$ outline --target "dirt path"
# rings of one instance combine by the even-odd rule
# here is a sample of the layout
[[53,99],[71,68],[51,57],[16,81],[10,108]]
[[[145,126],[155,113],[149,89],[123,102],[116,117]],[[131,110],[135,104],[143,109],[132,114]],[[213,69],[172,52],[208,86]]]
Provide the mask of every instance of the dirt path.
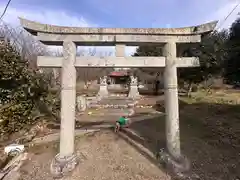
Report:
[[[77,179],[86,180],[128,180],[132,179],[137,180],[166,180],[171,179],[166,174],[148,160],[130,145],[112,132],[107,130],[93,134],[95,135],[80,138],[76,142],[76,146],[77,152],[81,153],[82,161],[73,173],[71,177],[64,179],[71,180],[79,180]],[[33,154],[30,161],[28,161],[22,169],[23,174],[22,179],[27,180],[33,179],[36,180],[48,180],[52,179],[52,178],[49,172],[50,162],[56,152],[56,146],[52,145],[48,147],[37,147],[29,151],[35,154]]]
[[[187,156],[190,160],[192,165],[192,171],[198,175],[202,180],[236,180],[240,179],[240,120],[240,104],[221,102],[224,100],[221,93],[220,98],[208,96],[204,93],[201,97],[197,96],[193,98],[181,98],[179,103],[180,105],[180,127],[181,147],[183,154]],[[82,153],[83,161],[78,167],[69,180],[82,179],[107,179],[111,180],[117,179],[121,180],[136,179],[161,179],[171,179],[165,175],[166,174],[150,162],[142,155],[124,140],[109,132],[98,133],[91,137],[86,137],[79,139],[76,143],[77,151]],[[130,129],[143,138],[145,146],[152,152],[156,151],[156,146],[165,147],[166,142],[165,131],[165,124],[164,115],[159,117],[149,118],[139,121],[133,121],[130,127]],[[47,149],[37,148],[31,152],[35,153],[23,169],[24,174],[23,179],[29,180],[30,179],[38,180],[47,179],[53,179],[49,173],[50,161],[56,153],[57,149],[49,146]],[[156,98],[148,100],[148,104],[161,99]],[[95,124],[100,123],[94,120]],[[91,121],[88,119],[87,125]],[[141,103],[145,104],[144,99]],[[84,120],[80,119],[81,123]]]

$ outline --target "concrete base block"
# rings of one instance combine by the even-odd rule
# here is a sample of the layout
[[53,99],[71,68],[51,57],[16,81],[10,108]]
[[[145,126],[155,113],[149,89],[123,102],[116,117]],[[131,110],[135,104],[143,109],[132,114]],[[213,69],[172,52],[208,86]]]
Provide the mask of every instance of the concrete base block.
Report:
[[77,96],[77,101],[76,99],[77,106],[77,110],[78,112],[82,112],[86,110],[87,106],[87,100],[85,96]]
[[50,170],[54,177],[56,178],[60,178],[66,175],[67,175],[73,171],[77,165],[78,165],[79,161],[78,157],[75,155],[69,156],[71,157],[66,157],[62,158],[58,153],[53,160],[51,164]]
[[192,175],[190,175],[190,171],[191,167],[190,161],[184,156],[178,159],[176,159],[172,156],[169,154],[167,150],[161,149],[157,155],[157,159],[159,160],[161,165],[163,165],[166,170],[170,172],[176,176],[177,177],[181,179],[183,178],[184,179],[192,177]]
[[136,86],[131,86],[128,96],[129,98],[136,99],[140,98],[139,92],[138,91],[138,87]]
[[104,97],[108,97],[108,91],[107,86],[100,86],[100,88],[98,94],[99,99],[102,99]]

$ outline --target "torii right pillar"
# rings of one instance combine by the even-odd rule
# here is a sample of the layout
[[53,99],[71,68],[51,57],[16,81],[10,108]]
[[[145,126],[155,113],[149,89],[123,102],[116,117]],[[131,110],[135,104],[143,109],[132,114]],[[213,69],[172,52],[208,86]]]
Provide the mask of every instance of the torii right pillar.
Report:
[[176,52],[176,43],[174,42],[169,42],[164,45],[163,52],[165,59],[164,83],[165,106],[166,120],[166,139],[167,149],[170,154],[174,159],[178,159],[181,157],[180,142],[179,120],[179,112],[178,91],[177,71]]

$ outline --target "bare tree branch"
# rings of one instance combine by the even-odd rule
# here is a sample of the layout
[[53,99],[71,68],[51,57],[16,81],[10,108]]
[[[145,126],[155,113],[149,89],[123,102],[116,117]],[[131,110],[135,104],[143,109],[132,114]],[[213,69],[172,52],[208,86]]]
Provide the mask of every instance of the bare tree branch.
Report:
[[[33,36],[31,35],[20,26],[18,27],[13,27],[5,22],[0,20],[0,36],[8,40],[16,49],[19,52],[23,59],[27,60],[30,68],[34,70],[40,70],[37,66],[37,56],[43,55],[58,56],[58,57],[63,56],[62,50],[51,50],[46,46],[39,41]],[[77,81],[83,81],[86,87],[88,87],[89,82],[100,79],[100,77],[113,70],[113,68],[77,68]],[[42,68],[42,72],[49,78],[50,84],[55,85],[60,83],[61,77],[60,68]],[[77,56],[111,56],[113,52],[97,52],[96,48],[88,48],[87,51],[84,47],[83,49],[77,51]]]

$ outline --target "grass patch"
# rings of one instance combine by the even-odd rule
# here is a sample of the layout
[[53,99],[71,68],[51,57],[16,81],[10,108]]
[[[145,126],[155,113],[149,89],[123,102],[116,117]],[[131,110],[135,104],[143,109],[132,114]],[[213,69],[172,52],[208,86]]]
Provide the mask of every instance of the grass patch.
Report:
[[[192,93],[192,97],[179,97],[180,120],[179,118],[180,126],[180,136],[182,152],[189,158],[192,163],[192,170],[200,176],[200,179],[212,180],[229,179],[236,179],[240,177],[240,172],[236,170],[240,169],[240,161],[239,157],[240,147],[240,100],[240,91],[217,90],[219,91],[211,91],[210,94],[205,91],[200,91]],[[151,139],[152,143],[158,140],[164,145],[166,144],[165,129],[165,117],[159,117],[152,120],[145,120],[142,122],[136,122],[132,128],[146,139]]]
[[200,90],[202,91],[194,92],[191,95],[191,97],[181,97],[180,99],[188,103],[193,103],[202,102],[209,103],[226,104],[231,104],[236,105],[240,104],[240,91],[236,90],[235,91],[233,90],[212,90],[211,93],[206,92],[208,91]]

